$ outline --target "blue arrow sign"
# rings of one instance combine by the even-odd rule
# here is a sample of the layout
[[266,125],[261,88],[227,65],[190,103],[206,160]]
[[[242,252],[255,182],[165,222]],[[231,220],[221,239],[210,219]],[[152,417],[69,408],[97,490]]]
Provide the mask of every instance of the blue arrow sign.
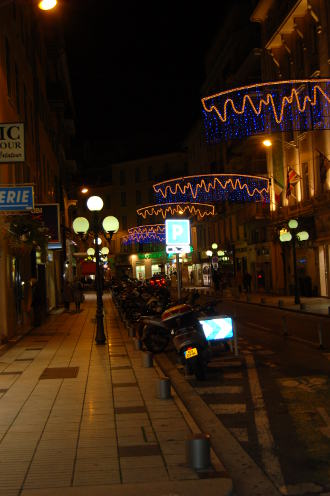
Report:
[[0,187],[0,211],[21,211],[30,210],[34,208],[34,203],[33,186],[22,186],[18,187]]

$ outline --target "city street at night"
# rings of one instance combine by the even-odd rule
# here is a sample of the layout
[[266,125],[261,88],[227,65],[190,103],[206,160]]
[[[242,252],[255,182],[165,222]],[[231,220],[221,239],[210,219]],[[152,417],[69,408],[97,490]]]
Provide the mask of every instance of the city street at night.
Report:
[[330,0],[233,0],[229,2],[171,1],[164,4],[101,0],[0,0],[0,496],[330,496]]

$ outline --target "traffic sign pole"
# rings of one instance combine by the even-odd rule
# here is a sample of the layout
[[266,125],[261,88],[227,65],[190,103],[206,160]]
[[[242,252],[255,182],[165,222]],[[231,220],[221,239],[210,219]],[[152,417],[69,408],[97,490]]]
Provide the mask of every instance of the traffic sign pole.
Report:
[[176,258],[177,276],[177,284],[178,298],[180,301],[181,295],[181,275],[180,266],[179,255],[180,254],[176,253]]

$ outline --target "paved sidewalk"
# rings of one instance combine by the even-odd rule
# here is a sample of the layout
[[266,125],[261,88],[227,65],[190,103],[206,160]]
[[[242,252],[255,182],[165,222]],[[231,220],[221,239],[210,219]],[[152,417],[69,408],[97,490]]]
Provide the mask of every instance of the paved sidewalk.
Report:
[[188,291],[197,290],[202,295],[234,300],[249,304],[260,304],[264,306],[270,306],[298,312],[302,313],[317,314],[317,315],[330,316],[330,298],[322,297],[300,297],[301,304],[294,304],[294,296],[287,296],[273,295],[265,293],[247,293],[235,294],[235,291],[230,289],[226,290],[222,296],[219,292],[215,292],[213,288],[205,287],[188,287],[183,289],[183,291]]
[[35,329],[0,356],[0,496],[105,495],[187,495],[191,496],[203,494],[223,496],[232,494],[232,483],[219,460],[212,456],[213,466],[204,471],[194,471],[186,462],[186,440],[190,438],[194,429],[175,399],[175,394],[169,399],[164,400],[156,398],[156,388],[160,375],[158,367],[143,367],[140,351],[134,349],[132,340],[118,318],[117,312],[109,297],[105,295],[107,345],[97,346],[94,341],[95,323],[95,297],[88,295],[80,313],[62,313],[50,316],[47,323]]

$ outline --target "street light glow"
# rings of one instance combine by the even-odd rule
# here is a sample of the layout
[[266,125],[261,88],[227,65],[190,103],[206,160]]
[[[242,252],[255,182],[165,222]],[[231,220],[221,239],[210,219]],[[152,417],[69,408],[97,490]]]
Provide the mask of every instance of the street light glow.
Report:
[[88,231],[89,227],[89,223],[87,219],[83,217],[76,217],[78,218],[74,219],[73,224],[72,224],[74,232],[77,234],[84,234]]
[[271,147],[272,145],[272,141],[270,139],[267,139],[263,140],[262,144],[266,147]]
[[211,257],[212,255],[212,251],[211,250],[207,250],[206,253],[207,256]]
[[45,11],[53,9],[57,4],[57,0],[41,0],[38,4],[39,9]]
[[218,247],[217,243],[214,243],[211,245],[212,249],[216,250]]
[[81,193],[85,194],[89,191],[88,188],[84,187],[81,189]]
[[290,221],[289,219],[288,226],[291,229],[296,229],[298,227],[298,223],[297,220],[293,219],[291,219]]
[[103,201],[101,197],[97,196],[91,196],[87,201],[87,208],[91,211],[98,211],[102,210],[103,206]]

